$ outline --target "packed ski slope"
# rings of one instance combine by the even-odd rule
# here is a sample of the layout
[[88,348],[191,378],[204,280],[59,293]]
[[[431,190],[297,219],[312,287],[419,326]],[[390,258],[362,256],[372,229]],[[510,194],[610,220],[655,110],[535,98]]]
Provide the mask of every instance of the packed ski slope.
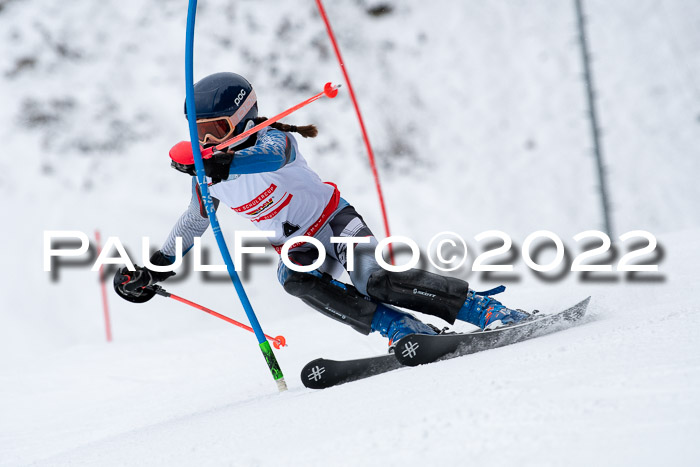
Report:
[[[698,285],[700,173],[700,7],[682,0],[586,1],[616,236],[641,228],[658,236],[660,273],[636,282],[619,273],[608,280],[583,282],[574,273],[554,281],[538,278],[516,257],[516,278],[506,280],[505,305],[556,311],[592,294],[589,319],[575,328],[506,348],[415,369],[407,369],[320,392],[304,390],[297,371],[315,357],[347,358],[385,353],[387,343],[377,335],[365,337],[320,315],[287,296],[275,280],[276,255],[271,251],[243,277],[247,291],[267,334],[284,334],[290,346],[276,352],[291,390],[279,396],[252,335],[160,296],[141,306],[109,297],[115,341],[105,344],[99,285],[88,258],[50,274],[41,269],[44,230],[75,230],[119,237],[139,264],[142,235],[159,245],[189,200],[189,180],[168,167],[167,149],[188,134],[182,113],[186,2],[108,0],[96,3],[31,0],[0,2],[0,92],[0,196],[6,217],[2,231],[3,272],[0,284],[0,465],[422,465],[467,463],[478,465],[698,465],[700,354],[700,290]],[[432,235],[445,230],[459,232],[477,253],[476,233],[495,228],[511,234],[516,250],[530,232],[543,229],[555,231],[575,253],[574,233],[602,227],[572,4],[553,0],[517,2],[392,2],[388,15],[368,14],[377,3],[345,0],[326,2],[377,153],[393,233],[413,237],[424,249]],[[325,82],[342,79],[313,2],[237,2],[200,0],[195,55],[195,77],[226,69],[244,74],[254,83],[263,115],[272,115],[316,93]],[[318,123],[319,138],[299,143],[304,155],[324,179],[335,182],[380,236],[381,223],[366,158],[348,94],[317,102],[290,118],[291,124]],[[207,282],[199,275],[183,272],[165,288],[240,320],[246,319],[226,276]],[[499,283],[463,268],[453,273],[481,289]],[[251,226],[222,211],[220,218],[226,235]],[[202,239],[217,262],[216,244],[209,232]]]
[[[687,261],[688,255],[698,256],[697,230],[662,238],[670,248],[662,283],[583,285],[571,280],[557,287],[520,287],[506,294],[508,303],[543,303],[549,310],[592,293],[594,297],[587,319],[577,327],[515,345],[426,366],[405,369],[318,392],[303,388],[298,371],[307,360],[320,355],[336,358],[372,355],[385,350],[383,341],[362,338],[322,319],[316,322],[300,312],[298,318],[274,320],[274,328],[284,331],[290,346],[277,352],[291,390],[279,396],[251,336],[225,326],[174,338],[74,347],[5,369],[3,378],[13,386],[2,398],[3,465],[17,465],[36,460],[37,465],[436,465],[466,462],[475,465],[693,465],[700,454],[695,440],[700,432],[700,356],[697,351],[700,294],[695,268]],[[189,312],[174,308],[173,315]]]

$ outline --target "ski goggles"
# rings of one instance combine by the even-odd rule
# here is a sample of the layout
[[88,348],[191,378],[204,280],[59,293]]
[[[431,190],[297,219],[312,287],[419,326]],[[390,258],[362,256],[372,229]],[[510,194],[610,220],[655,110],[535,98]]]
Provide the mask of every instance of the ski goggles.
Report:
[[256,103],[256,96],[253,89],[233,115],[199,119],[197,121],[198,138],[201,145],[216,143],[220,143],[232,137],[235,133],[237,125],[240,123]]
[[213,143],[219,143],[231,137],[235,131],[237,122],[233,121],[232,117],[225,116],[213,118],[197,120],[197,126],[199,143],[202,145]]

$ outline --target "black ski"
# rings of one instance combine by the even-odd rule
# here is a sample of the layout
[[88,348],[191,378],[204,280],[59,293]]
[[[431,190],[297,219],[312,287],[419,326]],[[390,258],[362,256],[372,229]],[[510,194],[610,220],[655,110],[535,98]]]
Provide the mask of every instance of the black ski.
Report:
[[549,315],[544,315],[531,321],[490,331],[434,335],[409,335],[398,341],[396,347],[396,355],[390,354],[367,358],[339,361],[321,358],[309,362],[301,371],[301,378],[304,385],[312,389],[322,389],[388,372],[403,366],[414,366],[512,344],[559,330],[582,318],[585,314],[590,298],[590,297],[564,311]]
[[456,357],[511,344],[559,330],[568,324],[582,318],[585,314],[590,298],[589,297],[570,308],[561,312],[549,315],[545,315],[524,323],[488,331],[480,331],[469,333],[463,333],[432,335],[425,335],[415,334],[407,336],[398,341],[395,350],[396,359],[403,365],[413,366]]
[[319,358],[312,361],[305,365],[301,372],[301,378],[304,385],[309,388],[314,389],[322,389],[387,372],[398,368],[402,366],[392,353],[380,356],[341,361]]

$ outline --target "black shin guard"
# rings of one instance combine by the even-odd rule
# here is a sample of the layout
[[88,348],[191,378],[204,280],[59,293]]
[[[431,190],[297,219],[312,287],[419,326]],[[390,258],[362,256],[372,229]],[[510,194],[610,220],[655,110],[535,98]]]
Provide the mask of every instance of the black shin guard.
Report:
[[367,294],[379,301],[433,315],[453,324],[459,311],[465,302],[468,292],[468,283],[460,279],[442,276],[422,270],[415,269],[403,272],[392,272],[384,270],[376,271],[370,276],[367,287]]
[[361,294],[352,286],[333,281],[329,274],[325,274],[321,277],[305,273],[295,272],[284,282],[284,289],[290,294],[300,298],[308,305],[325,315],[350,326],[357,331],[366,335],[371,332],[371,324],[377,305],[367,297]]

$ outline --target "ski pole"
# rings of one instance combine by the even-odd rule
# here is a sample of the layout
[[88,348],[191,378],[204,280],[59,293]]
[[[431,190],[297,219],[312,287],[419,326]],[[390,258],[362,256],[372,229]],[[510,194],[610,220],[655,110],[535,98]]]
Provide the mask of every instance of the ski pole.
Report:
[[[150,287],[155,293],[166,298],[170,298],[205,312],[229,323],[251,332],[255,332],[253,328],[235,320],[203,306],[169,292],[160,286],[155,285]],[[281,335],[274,337],[265,334],[265,337],[273,342],[273,346],[277,349],[286,346],[286,339]]]
[[203,161],[199,146],[194,97],[193,58],[195,21],[197,0],[189,0],[186,29],[185,71],[186,105],[190,138],[198,185],[200,189],[201,197],[222,257],[234,287],[258,342],[262,354],[280,392],[287,391],[287,386],[281,368],[255,314],[239,276],[238,276],[216,215],[216,210],[207,184]]
[[230,146],[252,134],[278,121],[305,106],[319,99],[324,96],[331,98],[337,97],[338,89],[341,85],[334,86],[329,82],[324,85],[324,90],[300,103],[263,122],[240,134],[213,147],[201,150],[202,158],[209,158],[215,150],[220,151]]

